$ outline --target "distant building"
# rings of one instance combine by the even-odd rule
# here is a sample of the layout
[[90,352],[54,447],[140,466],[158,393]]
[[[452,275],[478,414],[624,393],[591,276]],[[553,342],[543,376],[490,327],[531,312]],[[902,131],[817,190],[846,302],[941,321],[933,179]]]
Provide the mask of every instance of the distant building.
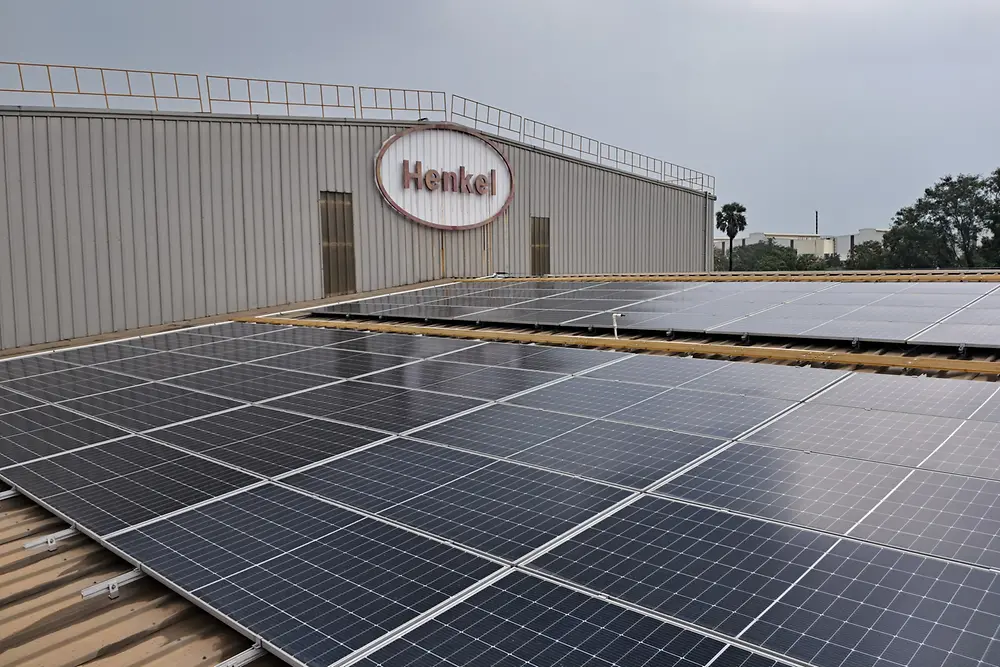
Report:
[[[863,228],[854,234],[838,236],[824,236],[811,234],[752,232],[748,236],[734,239],[734,247],[744,246],[756,243],[764,243],[771,241],[776,245],[794,249],[800,254],[822,256],[836,254],[843,260],[847,259],[853,246],[870,241],[881,241],[888,229]],[[713,242],[716,249],[729,250],[729,237],[716,237]]]
[[849,257],[852,248],[857,245],[870,241],[876,241],[881,242],[884,235],[889,229],[863,228],[854,234],[834,237],[834,252],[845,260]]

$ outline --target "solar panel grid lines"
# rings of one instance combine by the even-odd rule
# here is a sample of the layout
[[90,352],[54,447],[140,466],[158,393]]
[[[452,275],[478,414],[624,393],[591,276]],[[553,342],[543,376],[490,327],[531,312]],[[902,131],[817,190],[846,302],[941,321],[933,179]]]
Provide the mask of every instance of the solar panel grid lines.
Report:
[[[472,588],[503,569],[501,565],[449,545],[342,508],[326,501],[270,484],[250,495],[235,496],[224,507],[208,506],[201,511],[219,516],[211,526],[198,517],[189,515],[120,537],[117,545],[141,561],[160,552],[149,553],[151,538],[167,539],[182,559],[160,563],[160,572],[169,580],[170,575],[187,577],[196,587],[200,602],[242,620],[243,627],[284,650],[282,655],[291,656],[294,664],[329,665],[404,623]],[[278,512],[262,507],[255,517],[246,512],[282,493],[296,498],[291,510]],[[304,522],[321,527],[325,523],[333,527],[289,540],[287,528]],[[260,522],[280,521],[273,546],[260,541],[270,533],[260,530]],[[220,548],[227,543],[245,545],[231,558]],[[211,564],[211,569],[190,569],[197,562]],[[178,539],[177,529],[186,525],[189,534]]]
[[59,516],[68,517],[72,525],[85,526],[97,535],[106,534],[216,496],[253,485],[262,478],[228,466],[216,460],[136,436],[98,444],[83,451],[75,450],[41,460],[6,469],[2,473],[4,479],[33,499],[59,511]]
[[819,289],[815,291],[806,291],[796,297],[785,300],[752,312],[746,313],[729,321],[723,322],[719,325],[708,330],[730,325],[740,320],[772,311],[788,304],[793,303],[811,295],[820,294],[825,291],[830,289],[835,285],[831,284]]
[[852,407],[966,419],[971,418],[1000,388],[993,383],[918,376],[863,373],[854,374],[836,387],[815,398],[814,402]]
[[[401,667],[432,664],[529,664],[545,667],[558,665],[667,664],[677,667],[706,667],[712,665],[732,647],[708,636],[690,631],[609,601],[605,601],[528,574],[516,572],[506,574],[444,610],[371,649],[361,650],[332,666],[339,667],[360,664],[366,667],[393,665]],[[732,655],[720,664],[736,667],[751,654],[736,648],[740,655]],[[761,667],[778,663],[767,661],[758,663]],[[579,640],[588,637],[584,647]]]
[[813,664],[876,667],[903,665],[985,666],[1000,664],[1000,645],[995,632],[1000,622],[996,572],[910,554],[893,549],[844,539],[779,603],[744,632],[744,639]]

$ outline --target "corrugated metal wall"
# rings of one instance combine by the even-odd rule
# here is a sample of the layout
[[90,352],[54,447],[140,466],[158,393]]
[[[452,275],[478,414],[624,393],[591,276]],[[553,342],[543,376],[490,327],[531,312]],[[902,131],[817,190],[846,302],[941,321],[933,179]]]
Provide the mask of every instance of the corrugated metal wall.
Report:
[[359,292],[446,277],[477,276],[499,271],[529,273],[530,216],[551,218],[553,273],[613,273],[699,271],[710,268],[712,200],[702,194],[674,188],[513,143],[498,141],[514,169],[516,194],[508,215],[488,226],[464,232],[447,232],[416,225],[395,214],[382,200],[374,182],[373,159],[383,141],[406,125],[356,121],[0,108],[0,349],[110,332],[321,298],[323,290],[318,201],[320,191],[352,192]]

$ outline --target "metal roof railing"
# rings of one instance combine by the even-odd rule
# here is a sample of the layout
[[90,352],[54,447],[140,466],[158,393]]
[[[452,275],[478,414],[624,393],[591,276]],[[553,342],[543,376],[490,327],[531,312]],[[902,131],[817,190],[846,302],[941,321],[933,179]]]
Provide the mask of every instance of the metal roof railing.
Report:
[[408,121],[452,121],[498,137],[548,150],[627,173],[714,195],[716,178],[708,174],[604,142],[465,97],[452,94],[450,107],[444,91],[363,86],[214,75],[206,75],[203,94],[202,75],[176,72],[0,61],[0,101],[53,106],[93,106],[96,99],[107,109],[151,108],[158,111],[194,111],[216,113],[233,112],[266,115],[335,117]]

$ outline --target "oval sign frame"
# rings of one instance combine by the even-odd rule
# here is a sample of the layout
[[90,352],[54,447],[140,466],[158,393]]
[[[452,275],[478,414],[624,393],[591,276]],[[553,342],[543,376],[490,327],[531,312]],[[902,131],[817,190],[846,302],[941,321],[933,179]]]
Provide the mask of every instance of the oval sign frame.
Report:
[[[515,192],[515,182],[513,170],[507,158],[491,140],[482,134],[465,126],[447,122],[438,122],[418,125],[399,132],[386,139],[375,158],[374,169],[377,186],[385,202],[398,213],[404,217],[419,224],[438,229],[453,231],[476,229],[488,224],[501,217],[510,208]],[[414,133],[428,130],[445,130],[459,132],[474,137],[496,153],[504,163],[510,183],[508,196],[498,211],[487,219],[468,225],[444,225],[423,219],[402,208],[387,191],[381,175],[382,160],[388,149],[398,140]]]

